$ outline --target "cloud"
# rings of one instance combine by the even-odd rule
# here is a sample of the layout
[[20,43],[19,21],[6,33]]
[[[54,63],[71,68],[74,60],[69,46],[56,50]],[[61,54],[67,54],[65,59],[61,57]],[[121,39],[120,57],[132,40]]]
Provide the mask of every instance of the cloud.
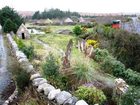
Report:
[[137,0],[0,0],[0,8],[5,7],[3,6],[7,5],[11,7],[16,9],[16,10],[33,11],[41,10],[42,12],[45,8],[47,9],[54,8],[58,8],[64,10],[68,10],[81,12],[85,12],[102,13],[108,13],[125,12],[140,12],[140,10],[139,1]]

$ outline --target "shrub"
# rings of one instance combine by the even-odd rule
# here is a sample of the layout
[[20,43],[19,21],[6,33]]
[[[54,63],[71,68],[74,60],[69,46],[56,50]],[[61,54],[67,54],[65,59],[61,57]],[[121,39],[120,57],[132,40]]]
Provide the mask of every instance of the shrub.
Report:
[[130,90],[125,94],[122,96],[121,101],[121,105],[139,105],[140,103],[138,101],[140,98],[140,91],[139,87],[133,87],[128,89]]
[[95,40],[88,39],[86,42],[88,47],[90,45],[91,45],[95,48],[97,48],[99,45],[99,43]]
[[24,46],[22,49],[21,47],[21,51],[23,51],[25,55],[26,55],[29,60],[33,60],[33,59],[35,56],[34,46],[32,44],[29,46]]
[[75,90],[75,96],[76,96],[80,99],[82,99],[86,101],[87,103],[91,105],[95,104],[99,103],[97,104],[102,104],[106,99],[106,97],[103,92],[103,91],[96,88],[97,87],[92,87],[80,86],[76,92]]
[[50,54],[46,57],[46,61],[42,67],[43,70],[46,77],[49,76],[57,76],[59,73],[59,64],[57,60],[52,53],[48,53]]
[[140,82],[140,73],[138,73],[134,71],[131,69],[127,69],[125,72],[125,77],[128,83],[134,85],[139,86]]
[[19,90],[25,90],[26,87],[28,87],[30,78],[29,74],[25,71],[23,70],[22,70],[17,74],[16,79],[17,85]]
[[19,49],[24,52],[24,53],[27,57],[29,60],[33,60],[33,59],[35,56],[36,55],[34,49],[34,45],[33,47],[32,42],[30,46],[26,46],[21,39],[20,39],[15,36],[14,39],[15,40],[17,44]]
[[103,59],[105,59],[109,54],[107,50],[105,49],[102,50],[98,48],[94,50],[95,56],[95,58],[94,59],[99,62],[99,61],[103,61]]
[[80,26],[76,25],[73,29],[73,33],[78,36],[82,34],[82,28]]
[[46,27],[46,29],[45,27],[43,31],[46,33],[51,33],[52,31],[51,32],[51,27]]

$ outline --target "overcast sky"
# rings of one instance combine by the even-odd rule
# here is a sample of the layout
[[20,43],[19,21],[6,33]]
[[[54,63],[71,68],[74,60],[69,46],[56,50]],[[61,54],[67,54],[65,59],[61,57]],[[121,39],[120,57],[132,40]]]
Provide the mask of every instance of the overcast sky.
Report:
[[121,13],[119,12],[126,13],[140,13],[140,0],[0,0],[0,8],[1,8],[7,5],[15,9],[16,10],[21,11],[35,11],[39,10],[41,11],[45,9],[45,8],[47,9],[54,8],[58,8],[62,10],[67,10],[81,12],[99,13]]

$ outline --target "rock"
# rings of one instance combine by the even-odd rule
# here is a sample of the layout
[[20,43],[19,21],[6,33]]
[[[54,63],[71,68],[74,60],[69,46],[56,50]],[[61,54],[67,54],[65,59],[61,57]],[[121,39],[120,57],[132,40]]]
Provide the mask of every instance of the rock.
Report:
[[72,34],[72,31],[67,29],[65,29],[61,30],[63,29],[59,30],[55,33],[59,34],[63,34],[67,35]]
[[28,73],[32,73],[30,72],[34,71],[33,65],[28,65],[26,71]]
[[45,78],[37,78],[33,80],[32,81],[34,85],[36,82],[39,82],[43,80]]
[[65,101],[63,105],[75,105],[78,100],[77,98],[73,96],[74,97],[72,97]]
[[49,93],[49,92],[56,89],[53,87],[55,86],[50,85],[46,86],[43,90],[44,90],[44,93],[47,97]]
[[40,78],[41,77],[40,73],[36,73],[36,74],[31,75],[30,80],[37,79],[35,78]]
[[44,83],[44,84],[39,85],[37,89],[38,92],[41,92],[45,90],[43,89],[49,85],[48,83]]
[[62,104],[68,99],[73,96],[68,92],[64,91],[60,92],[55,98],[55,99],[57,102],[57,104],[61,105]]
[[80,100],[78,101],[77,101],[75,105],[88,105],[84,100]]
[[57,90],[53,90],[49,92],[48,97],[49,100],[53,100],[56,96],[56,95],[60,93],[62,91],[59,89],[55,89]]
[[34,86],[38,86],[42,84],[47,83],[47,80],[45,79],[42,80],[38,82],[36,82],[32,85]]

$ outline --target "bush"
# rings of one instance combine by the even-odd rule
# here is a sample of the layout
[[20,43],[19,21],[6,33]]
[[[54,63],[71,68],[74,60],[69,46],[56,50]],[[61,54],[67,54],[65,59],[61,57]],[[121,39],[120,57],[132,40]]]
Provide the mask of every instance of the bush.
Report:
[[59,64],[57,60],[52,53],[49,53],[49,54],[46,59],[46,61],[42,67],[43,70],[46,77],[49,76],[58,76],[59,72]]
[[138,73],[130,69],[127,69],[125,72],[125,77],[128,83],[134,85],[139,86],[140,82],[140,73]]
[[94,59],[99,62],[99,61],[103,61],[109,54],[107,50],[105,49],[102,50],[98,48],[94,50],[95,56],[95,58]]
[[51,33],[52,31],[51,32],[51,27],[46,27],[46,29],[45,27],[43,31],[47,34],[47,33]]
[[23,51],[23,52],[27,57],[29,60],[33,60],[33,59],[35,56],[36,55],[34,50],[34,46],[31,44],[30,46],[26,46],[21,39],[20,39],[15,36],[14,39],[15,40],[17,44],[19,49],[22,51]]
[[26,55],[29,60],[33,60],[33,59],[35,56],[34,46],[31,44],[30,46],[26,46],[22,48],[21,47],[21,51],[23,51],[25,55]]
[[23,70],[22,70],[17,74],[16,79],[17,85],[19,90],[25,90],[26,87],[28,87],[30,78],[29,74],[25,71]]
[[133,87],[128,89],[130,90],[125,94],[122,96],[121,101],[121,105],[139,105],[140,103],[138,101],[140,98],[140,91],[139,87]]
[[76,25],[73,29],[73,33],[78,36],[82,34],[82,28],[80,26]]
[[99,45],[99,43],[95,40],[88,39],[86,42],[88,47],[90,45],[91,45],[95,48],[97,48]]
[[104,95],[103,91],[96,88],[97,87],[92,87],[80,86],[76,92],[75,90],[75,96],[76,96],[80,99],[82,99],[86,101],[89,105],[97,104],[101,104],[106,100],[106,96]]

